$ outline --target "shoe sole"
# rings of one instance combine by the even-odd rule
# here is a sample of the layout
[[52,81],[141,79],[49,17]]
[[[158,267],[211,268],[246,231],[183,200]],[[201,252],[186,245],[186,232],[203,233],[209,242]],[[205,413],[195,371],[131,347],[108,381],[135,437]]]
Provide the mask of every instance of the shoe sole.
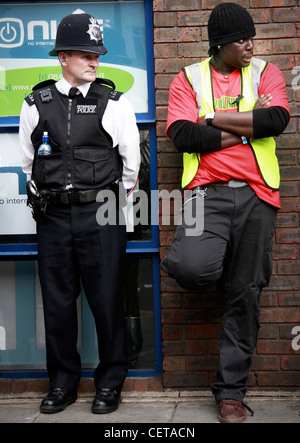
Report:
[[246,417],[246,416],[234,419],[227,419],[223,418],[219,415],[218,414],[218,418],[221,424],[222,423],[241,423],[245,421]]
[[118,404],[117,406],[111,407],[102,408],[92,407],[91,409],[92,413],[97,414],[108,414],[114,412],[118,409],[120,402],[121,404],[121,399],[119,399]]
[[116,408],[104,408],[100,409],[92,408],[92,413],[97,414],[108,414],[114,412],[118,409],[118,407]]

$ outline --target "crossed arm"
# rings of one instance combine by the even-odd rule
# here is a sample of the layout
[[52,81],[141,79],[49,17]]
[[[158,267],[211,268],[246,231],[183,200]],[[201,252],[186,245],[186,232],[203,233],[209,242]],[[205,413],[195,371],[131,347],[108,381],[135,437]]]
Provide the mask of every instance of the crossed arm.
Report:
[[285,109],[279,106],[271,107],[267,108],[273,97],[269,94],[259,97],[252,111],[233,113],[216,113],[211,126],[207,126],[207,123],[204,117],[199,117],[197,123],[181,120],[174,123],[170,128],[170,134],[176,148],[182,152],[199,152],[203,154],[213,152],[233,146],[241,143],[241,135],[250,138],[261,138],[271,136],[276,136],[282,133],[286,127],[289,121],[289,114]]

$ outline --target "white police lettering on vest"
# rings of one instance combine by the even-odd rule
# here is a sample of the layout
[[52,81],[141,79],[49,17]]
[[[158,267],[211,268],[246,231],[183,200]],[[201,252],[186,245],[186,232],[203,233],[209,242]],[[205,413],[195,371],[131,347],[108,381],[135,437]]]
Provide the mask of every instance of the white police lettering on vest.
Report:
[[96,113],[97,105],[77,105],[77,109],[76,113],[79,114],[94,114]]

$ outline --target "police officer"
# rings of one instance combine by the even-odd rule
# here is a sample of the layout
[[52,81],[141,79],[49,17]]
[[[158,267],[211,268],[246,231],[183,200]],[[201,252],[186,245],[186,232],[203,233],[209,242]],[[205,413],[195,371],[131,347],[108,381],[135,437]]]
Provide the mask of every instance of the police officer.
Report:
[[[126,226],[116,209],[116,223],[98,225],[96,217],[97,212],[104,202],[97,203],[96,199],[99,191],[115,192],[120,180],[126,190],[132,188],[136,183],[140,162],[139,135],[133,110],[126,98],[115,90],[112,81],[96,79],[100,56],[107,53],[96,18],[78,9],[72,14],[63,18],[58,27],[56,45],[49,55],[58,57],[62,67],[63,77],[58,82],[48,81],[35,86],[31,95],[24,100],[20,120],[20,139],[22,147],[23,171],[31,175],[39,196],[43,197],[43,210],[34,215],[37,219],[39,276],[41,284],[45,317],[47,366],[51,388],[49,393],[43,400],[40,407],[42,413],[55,413],[63,410],[77,400],[77,389],[81,375],[81,361],[76,347],[78,330],[76,304],[82,282],[88,302],[94,316],[98,340],[100,362],[94,373],[96,393],[92,408],[93,413],[108,413],[117,409],[128,365],[123,315],[122,294],[123,267],[126,247]],[[46,156],[39,155],[38,150],[44,132],[48,132],[52,153]],[[112,205],[118,206],[118,199],[110,199]]]

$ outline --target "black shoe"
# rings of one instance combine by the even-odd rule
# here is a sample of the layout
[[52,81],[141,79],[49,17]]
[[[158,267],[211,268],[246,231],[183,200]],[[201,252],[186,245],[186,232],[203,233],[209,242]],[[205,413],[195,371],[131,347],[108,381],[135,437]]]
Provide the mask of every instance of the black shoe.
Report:
[[70,390],[63,388],[52,388],[49,393],[42,401],[40,408],[41,413],[52,414],[60,412],[64,410],[68,406],[75,402],[77,399],[77,390]]
[[101,388],[97,390],[92,407],[92,412],[96,414],[105,414],[113,412],[117,410],[119,405],[120,399],[120,395],[117,391],[105,388]]

